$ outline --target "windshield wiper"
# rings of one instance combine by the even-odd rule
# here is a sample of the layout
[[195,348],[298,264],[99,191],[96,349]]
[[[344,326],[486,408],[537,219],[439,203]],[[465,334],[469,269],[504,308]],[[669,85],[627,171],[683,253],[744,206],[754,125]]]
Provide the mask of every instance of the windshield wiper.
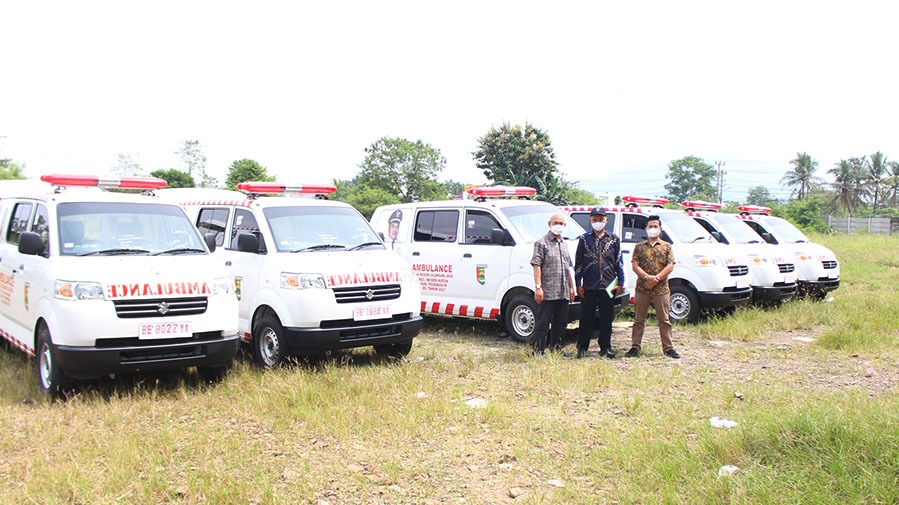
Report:
[[751,244],[762,243],[758,240],[750,240],[750,241],[746,243]]
[[689,243],[694,243],[702,239],[708,238],[703,236],[699,236],[695,238]]
[[80,254],[77,256],[104,255],[116,255],[139,254],[147,254],[151,252],[149,250],[133,248],[113,248],[104,250],[85,253]]
[[202,254],[206,252],[205,250],[197,248],[175,248],[167,250],[161,251],[150,254],[153,256],[165,254],[184,254],[191,253],[189,254],[197,253]]
[[292,253],[329,249],[346,249],[346,246],[337,244],[318,244],[320,245],[311,246],[291,251]]
[[364,247],[366,247],[378,245],[384,245],[380,242],[366,242],[349,248],[348,251],[352,251],[360,249]]

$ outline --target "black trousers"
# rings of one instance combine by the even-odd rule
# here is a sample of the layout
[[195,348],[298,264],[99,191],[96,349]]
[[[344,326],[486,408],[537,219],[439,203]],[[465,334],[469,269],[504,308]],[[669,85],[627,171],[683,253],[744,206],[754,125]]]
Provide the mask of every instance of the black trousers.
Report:
[[567,325],[569,300],[565,299],[558,300],[545,300],[541,303],[537,305],[536,324],[535,330],[532,339],[532,344],[536,352],[542,353],[548,347],[551,349],[561,349],[562,345],[562,340]]
[[614,318],[613,299],[609,297],[606,291],[602,290],[585,290],[584,296],[581,302],[581,314],[577,342],[578,351],[587,351],[594,328],[594,317],[598,306],[599,329],[598,341],[601,352],[611,348],[612,323]]

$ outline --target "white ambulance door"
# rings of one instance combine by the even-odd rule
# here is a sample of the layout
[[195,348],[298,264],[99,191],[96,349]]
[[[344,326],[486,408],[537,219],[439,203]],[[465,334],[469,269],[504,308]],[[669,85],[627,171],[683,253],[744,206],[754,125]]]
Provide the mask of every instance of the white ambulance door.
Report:
[[20,273],[21,277],[21,293],[24,310],[22,324],[27,330],[32,330],[37,312],[37,301],[44,297],[53,295],[47,291],[52,288],[49,283],[44,277],[48,267],[51,241],[55,240],[54,231],[50,224],[48,210],[45,204],[38,203],[35,208],[34,217],[28,230],[41,236],[43,243],[43,250],[41,254],[35,256],[29,255],[21,255]]
[[[251,327],[253,313],[255,309],[254,295],[260,288],[261,283],[260,276],[267,249],[266,241],[260,229],[256,216],[251,210],[244,208],[235,208],[229,228],[230,233],[225,248],[224,256],[228,259],[235,280],[239,302],[239,330],[242,336],[253,331]],[[238,238],[241,233],[248,233],[257,237],[259,245],[257,251],[247,252],[238,250]],[[275,279],[274,287],[279,286],[279,279]]]
[[412,240],[403,254],[408,260],[421,286],[422,299],[425,304],[425,312],[445,313],[444,303],[453,303],[453,297],[459,295],[460,291],[457,285],[459,275],[463,275],[458,273],[460,253],[458,247],[459,226],[461,209],[418,209],[414,217]]
[[504,292],[510,272],[510,264],[513,247],[495,243],[490,239],[494,229],[506,231],[497,219],[489,211],[480,209],[466,209],[462,225],[462,232],[456,254],[456,265],[454,289],[450,296],[476,300],[479,307],[499,308],[495,302],[498,292]]
[[[0,303],[3,307],[3,311],[12,322],[20,328],[28,328],[25,322],[27,315],[25,297],[26,269],[30,274],[34,269],[32,258],[18,252],[19,238],[23,232],[28,231],[34,208],[34,202],[16,202],[13,207],[4,239],[5,243],[4,247],[5,253],[1,263],[2,267],[0,271]],[[12,332],[15,328],[9,328],[6,330]]]

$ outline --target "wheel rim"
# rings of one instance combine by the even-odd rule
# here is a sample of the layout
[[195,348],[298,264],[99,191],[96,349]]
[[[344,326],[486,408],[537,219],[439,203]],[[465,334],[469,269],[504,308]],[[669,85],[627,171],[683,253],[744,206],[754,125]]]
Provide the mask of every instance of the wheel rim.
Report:
[[513,329],[519,336],[528,337],[533,333],[535,326],[535,316],[533,311],[526,305],[518,305],[512,310],[511,320]]
[[51,373],[52,365],[52,354],[51,356],[49,345],[45,344],[41,347],[39,358],[39,370],[41,383],[44,388],[49,390],[52,385]]
[[669,315],[671,319],[679,321],[686,319],[691,310],[691,303],[688,297],[681,293],[673,293],[670,297],[670,311]]
[[280,354],[280,345],[277,333],[270,327],[265,327],[258,338],[259,338],[258,348],[259,346],[260,355],[265,363],[270,366],[275,364],[279,358]]

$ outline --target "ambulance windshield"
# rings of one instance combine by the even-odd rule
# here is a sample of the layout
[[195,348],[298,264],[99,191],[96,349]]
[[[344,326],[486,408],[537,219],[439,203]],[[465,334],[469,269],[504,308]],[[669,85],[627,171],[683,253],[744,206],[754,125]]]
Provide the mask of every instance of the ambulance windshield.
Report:
[[336,250],[354,250],[384,247],[366,220],[353,208],[333,206],[285,206],[264,208],[263,211],[272,233],[278,252],[308,252]]
[[724,229],[734,237],[736,243],[743,244],[763,243],[763,239],[748,225],[740,219],[733,215],[722,215],[715,221]]
[[74,202],[59,204],[57,208],[59,248],[62,255],[91,256],[142,254],[206,254],[206,249],[198,233],[181,209],[174,205],[114,202]]
[[[527,243],[534,242],[549,232],[549,220],[552,215],[560,212],[555,206],[548,205],[532,205],[502,208],[502,212],[506,215],[522,236]],[[575,239],[586,231],[571,218],[566,218],[566,226],[563,232],[563,239]]]

